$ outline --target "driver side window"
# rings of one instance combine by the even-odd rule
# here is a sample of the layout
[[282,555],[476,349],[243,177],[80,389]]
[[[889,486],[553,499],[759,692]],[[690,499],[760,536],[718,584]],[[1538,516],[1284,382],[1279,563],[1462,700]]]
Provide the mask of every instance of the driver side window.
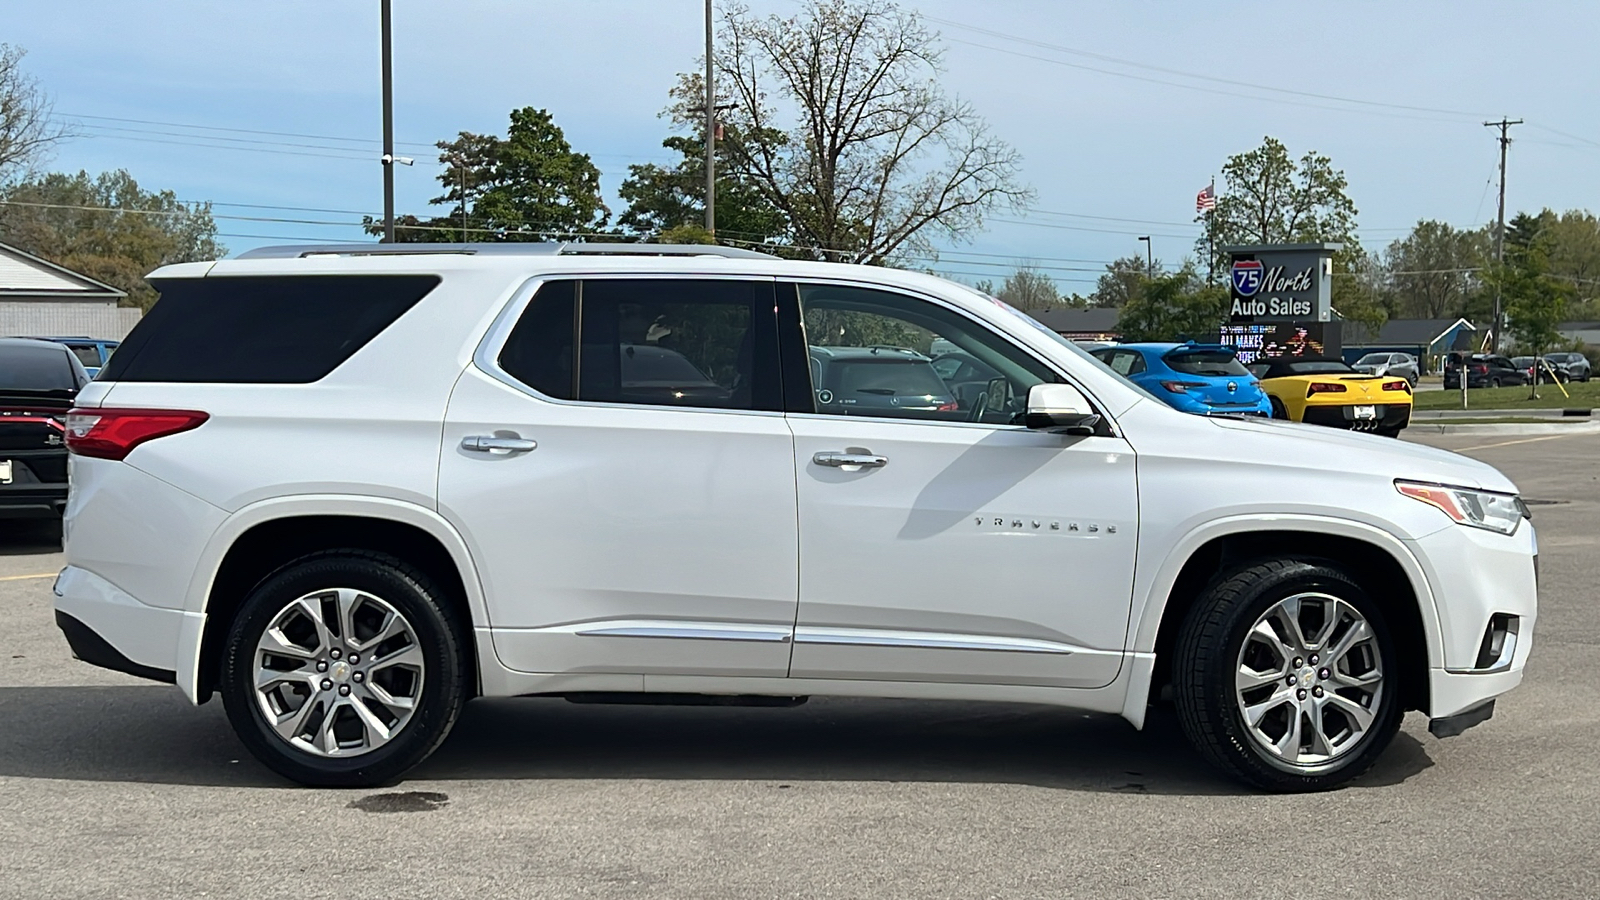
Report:
[[1029,388],[1041,382],[1060,380],[1047,366],[984,325],[936,303],[886,291],[827,285],[798,285],[800,306],[811,377],[812,410],[824,414],[1009,425],[1020,424]]

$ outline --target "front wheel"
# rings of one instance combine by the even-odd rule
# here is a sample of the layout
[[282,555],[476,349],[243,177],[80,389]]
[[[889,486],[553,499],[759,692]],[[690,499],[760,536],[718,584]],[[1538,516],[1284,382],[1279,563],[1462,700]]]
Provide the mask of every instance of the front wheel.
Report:
[[1391,742],[1402,718],[1396,659],[1390,632],[1380,608],[1351,578],[1333,566],[1292,559],[1275,559],[1238,569],[1206,591],[1190,610],[1174,650],[1175,699],[1184,731],[1197,750],[1219,769],[1260,788],[1280,792],[1324,790],[1337,787],[1366,771]]
[[284,567],[250,592],[233,623],[223,653],[220,684],[226,712],[239,738],[262,763],[289,779],[310,786],[376,786],[392,781],[430,755],[447,736],[467,699],[460,631],[452,626],[443,595],[424,574],[391,557],[351,550],[317,553]]

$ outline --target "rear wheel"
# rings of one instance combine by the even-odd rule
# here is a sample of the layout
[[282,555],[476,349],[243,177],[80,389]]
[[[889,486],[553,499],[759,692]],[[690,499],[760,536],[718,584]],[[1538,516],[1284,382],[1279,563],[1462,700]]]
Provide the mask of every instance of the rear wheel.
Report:
[[391,557],[355,551],[331,551],[304,558],[278,571],[250,592],[233,624],[222,656],[221,691],[230,722],[245,745],[265,765],[293,781],[312,786],[370,786],[390,782],[429,756],[449,734],[467,696],[460,639],[442,602],[443,596],[424,574]]
[[1285,406],[1277,397],[1269,397],[1272,418],[1285,420],[1289,419]]
[[1494,388],[1498,388],[1502,386],[1502,382],[1499,377],[1495,377],[1490,380],[1490,387]]
[[1379,606],[1343,572],[1330,566],[1292,559],[1276,559],[1241,568],[1208,589],[1191,610],[1175,645],[1174,670],[1175,699],[1185,733],[1199,752],[1220,769],[1255,786],[1273,791],[1315,791],[1337,787],[1367,770],[1392,740],[1401,717],[1397,664],[1388,627]]

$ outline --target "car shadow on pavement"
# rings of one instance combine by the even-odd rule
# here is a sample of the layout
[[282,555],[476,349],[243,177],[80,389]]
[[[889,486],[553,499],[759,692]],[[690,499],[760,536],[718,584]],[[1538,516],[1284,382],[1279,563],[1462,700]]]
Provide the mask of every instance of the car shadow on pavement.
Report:
[[[813,781],[894,781],[1022,784],[1073,791],[1195,795],[1241,794],[1249,790],[1212,770],[1189,749],[1170,710],[1154,709],[1144,731],[1136,731],[1118,717],[1041,706],[917,701],[819,699],[797,708],[690,707],[579,705],[552,698],[478,700],[468,705],[446,745],[410,775],[410,780],[671,779]],[[284,787],[287,783],[256,763],[234,737],[218,700],[196,710],[170,686],[0,687],[0,776],[197,785]],[[1433,764],[1421,743],[1403,731],[1375,768],[1356,782],[1357,787],[1397,784]]]

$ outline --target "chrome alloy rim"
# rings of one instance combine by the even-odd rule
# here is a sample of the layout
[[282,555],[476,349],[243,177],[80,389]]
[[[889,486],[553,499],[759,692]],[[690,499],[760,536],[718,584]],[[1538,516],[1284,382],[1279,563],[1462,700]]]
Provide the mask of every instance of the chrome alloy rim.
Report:
[[1236,677],[1236,702],[1249,737],[1277,763],[1301,771],[1323,768],[1357,748],[1372,727],[1385,690],[1382,662],[1374,630],[1361,613],[1344,600],[1322,593],[1299,593],[1277,602],[1256,620],[1240,649]]
[[395,607],[373,594],[353,588],[333,588],[310,593],[293,600],[275,615],[257,644],[254,660],[256,700],[266,721],[280,737],[298,750],[324,757],[356,757],[384,746],[405,728],[415,712],[425,673],[423,655],[413,627]]

